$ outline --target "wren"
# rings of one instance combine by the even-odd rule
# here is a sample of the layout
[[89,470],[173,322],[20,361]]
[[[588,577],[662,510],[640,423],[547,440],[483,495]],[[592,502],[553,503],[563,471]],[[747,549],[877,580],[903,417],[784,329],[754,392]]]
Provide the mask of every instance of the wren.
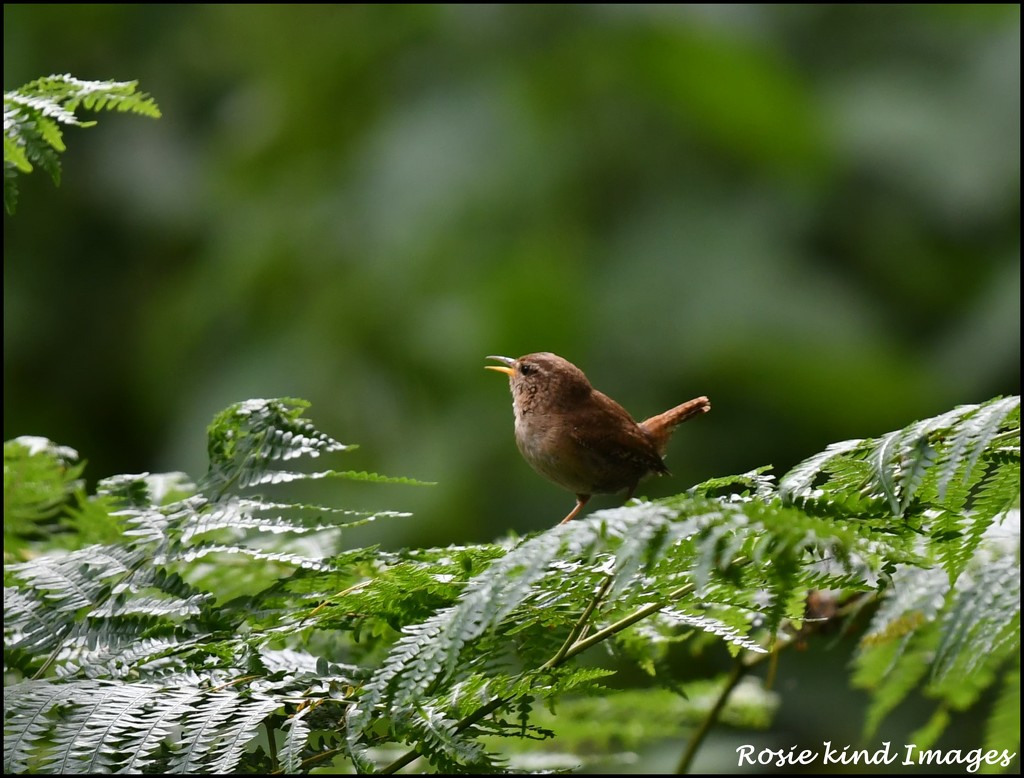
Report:
[[488,356],[502,364],[485,367],[509,375],[515,421],[515,439],[520,452],[533,469],[549,480],[575,494],[578,502],[561,523],[572,520],[593,495],[628,491],[627,499],[632,496],[642,478],[649,474],[669,474],[662,455],[676,426],[686,420],[709,411],[711,406],[707,397],[701,396],[637,423],[621,405],[593,387],[583,372],[572,363],[552,353],[540,352],[518,357]]

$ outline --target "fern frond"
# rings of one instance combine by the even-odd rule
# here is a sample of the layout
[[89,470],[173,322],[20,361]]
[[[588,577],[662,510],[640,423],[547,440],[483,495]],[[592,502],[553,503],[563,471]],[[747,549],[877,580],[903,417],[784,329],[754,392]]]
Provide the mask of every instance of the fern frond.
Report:
[[[864,645],[873,646],[899,640],[912,633],[921,625],[937,618],[950,587],[948,579],[941,570],[906,566],[902,566],[894,573],[892,584],[873,618],[862,640]],[[881,680],[881,676],[872,680]]]
[[[141,675],[151,680],[157,680],[177,676],[188,668],[188,657],[201,642],[192,635],[179,631],[164,635],[143,637],[139,634],[152,635],[155,630],[137,629],[122,639],[105,639],[102,644],[93,644],[78,635],[68,639],[59,669],[60,677],[86,677],[100,679],[128,680]],[[148,625],[159,624],[149,620]]]
[[499,622],[532,593],[531,584],[546,573],[548,565],[562,547],[562,537],[548,533],[530,539],[500,559],[470,581],[456,606],[443,609],[433,618],[413,629],[396,646],[392,657],[384,663],[376,678],[366,687],[371,696],[377,689],[390,691],[388,698],[401,705],[410,703],[419,689],[427,687],[455,670],[463,646]]
[[[252,530],[273,535],[291,534],[300,535],[357,527],[385,518],[409,517],[410,513],[395,511],[357,511],[338,509],[326,509],[321,506],[314,506],[266,502],[258,499],[228,497],[199,510],[182,525],[180,541],[187,544],[199,536],[223,531],[235,537],[243,530]],[[304,511],[316,511],[320,520],[312,521],[301,516]],[[288,516],[280,514],[265,516],[264,511],[286,510],[293,515]],[[329,516],[352,517],[347,520],[323,520],[324,512]]]
[[12,215],[15,211],[20,194],[17,177],[19,172],[28,172],[32,169],[25,152],[5,137],[4,148],[5,160],[10,160],[10,164],[4,164],[4,207],[6,212]]
[[744,635],[735,627],[729,626],[714,618],[686,613],[674,608],[664,608],[660,613],[661,617],[670,621],[686,625],[721,638],[725,641],[743,649],[762,654],[769,653],[760,644]]
[[48,609],[59,612],[72,613],[99,602],[105,595],[109,584],[135,567],[143,560],[142,555],[132,549],[98,546],[91,546],[60,557],[45,557],[27,562],[8,566],[5,571],[36,591],[40,597],[45,599]]
[[77,452],[72,448],[59,445],[45,438],[30,436],[21,436],[4,443],[4,484],[5,506],[4,514],[5,532],[7,522],[16,519],[40,520],[49,518],[56,514],[75,490],[82,486],[81,476],[83,468]]
[[805,460],[792,469],[780,480],[778,488],[780,495],[785,502],[791,503],[803,498],[811,496],[812,488],[825,471],[825,465],[835,458],[843,456],[861,447],[864,441],[859,439],[854,439],[831,444],[822,452]]
[[[32,165],[24,148],[18,144],[16,140],[5,133],[4,140],[5,174],[5,197],[9,187],[14,191],[13,204],[17,204],[15,180],[17,172],[27,173],[32,171]],[[7,122],[7,112],[5,107],[5,126]],[[7,212],[11,212],[9,207]]]
[[210,466],[203,485],[204,491],[218,497],[229,486],[240,488],[259,483],[267,476],[273,463],[303,456],[316,457],[323,453],[342,451],[350,448],[318,430],[308,421],[300,417],[308,406],[307,402],[289,398],[274,399],[256,399],[234,404],[216,416],[208,429],[208,449]]
[[[532,593],[532,584],[546,573],[551,562],[563,547],[563,539],[577,528],[567,525],[527,540],[470,580],[456,605],[440,609],[434,616],[419,624],[405,627],[403,637],[397,642],[380,668],[363,690],[363,695],[348,719],[348,744],[351,755],[360,765],[367,766],[366,747],[359,739],[370,726],[379,705],[386,702],[389,707],[407,710],[429,689],[452,674],[457,666],[464,647],[503,619]],[[453,745],[442,738],[435,744],[449,756]],[[591,536],[595,536],[593,524],[580,524]],[[417,724],[414,716],[407,721]],[[477,751],[469,755],[477,759]]]
[[255,698],[247,698],[230,691],[220,691],[205,694],[191,714],[185,716],[184,725],[188,741],[182,751],[170,760],[169,771],[187,773],[201,772],[222,775],[232,772],[241,758],[243,751],[251,740],[258,734],[258,727],[266,717],[280,706],[278,701]]
[[[855,684],[873,691],[867,721],[868,735],[872,734],[884,719],[911,691],[921,685],[925,693],[942,701],[935,714],[914,735],[917,746],[927,748],[949,723],[949,712],[973,706],[985,690],[995,682],[1008,657],[1019,653],[1020,584],[1019,579],[1019,513],[1003,527],[991,526],[961,575],[953,579],[940,568],[904,567],[897,570],[856,656]],[[946,542],[959,545],[958,538]]]
[[405,477],[392,477],[364,471],[336,471],[332,470],[308,473],[291,471],[273,470],[253,476],[240,485],[245,486],[255,486],[265,484],[276,484],[287,483],[300,480],[317,480],[327,478],[334,478],[375,483],[384,483],[423,486],[431,486],[436,484]]
[[43,437],[23,436],[4,443],[4,548],[5,564],[23,559],[31,546],[33,556],[39,541],[46,540],[55,546],[72,547],[86,537],[86,542],[108,537],[109,522],[94,521],[92,525],[75,521],[74,511],[82,498],[84,483],[81,477],[84,466],[74,449],[58,445]]
[[14,652],[7,660],[12,664],[23,668],[22,662],[15,660],[14,655],[44,653],[53,649],[66,634],[69,620],[58,620],[39,607],[39,601],[34,593],[23,591],[16,587],[4,587],[4,638],[5,652]]
[[991,661],[1012,652],[1020,653],[1020,565],[1018,560],[1004,557],[990,560],[972,573],[969,582],[964,575],[958,580],[959,585],[942,627],[942,640],[937,649],[932,671],[935,681],[940,682],[954,670],[960,682],[976,670],[981,663]]
[[4,746],[4,773],[25,773],[37,757],[38,742],[49,739],[51,724],[47,715],[50,709],[72,696],[72,690],[67,685],[45,682],[28,682],[4,687],[4,719],[5,723]]
[[[322,560],[284,552],[265,551],[247,546],[235,546],[209,543],[200,543],[189,547],[176,556],[176,562],[193,562],[212,554],[239,555],[258,560],[277,562],[292,566],[315,570],[325,570],[330,568],[330,564]],[[172,560],[159,558],[158,562],[165,563]]]
[[777,495],[774,475],[770,474],[771,466],[763,466],[737,476],[730,476],[709,479],[690,488],[687,493],[694,496],[714,497],[723,494],[745,497],[752,496],[768,501]]
[[1004,422],[1016,411],[1019,437],[1019,416],[1020,400],[1019,396],[998,399],[981,406],[968,406],[973,413],[951,429],[954,437],[938,480],[937,490],[939,500],[944,500],[947,486],[957,473],[961,481],[966,482],[970,477],[977,462],[999,433]]
[[93,111],[115,108],[120,111],[128,111],[153,118],[160,118],[161,114],[153,99],[148,94],[136,92],[137,82],[95,81],[78,79],[68,74],[40,78],[31,82],[15,92],[41,102],[54,112],[53,116],[65,123],[72,123],[60,117],[61,111],[73,114],[80,104]]
[[[380,483],[416,484],[423,483],[405,478],[391,478],[373,473],[329,470],[309,473],[276,469],[274,463],[303,456],[316,457],[320,454],[352,449],[318,430],[301,416],[308,404],[303,401],[285,399],[253,400],[234,405],[216,417],[209,430],[210,469],[201,487],[201,494],[211,501],[210,507],[196,510],[197,521],[189,520],[184,523],[182,540],[186,542],[198,534],[222,528],[237,532],[249,528],[269,533],[324,531],[365,523],[383,516],[400,516],[400,512],[362,513],[356,521],[302,526],[293,519],[280,516],[270,519],[257,516],[272,505],[259,500],[235,498],[227,490],[332,477]],[[310,568],[326,569],[322,563],[283,551],[267,551],[261,558],[277,560]],[[185,559],[194,559],[211,552],[200,545],[183,551]],[[311,506],[288,506],[293,510],[316,509]],[[233,546],[234,553],[256,553]]]
[[866,737],[873,737],[886,717],[927,677],[929,665],[938,635],[930,630],[919,636],[915,632],[924,624],[919,616],[906,619],[907,624],[898,624],[899,631],[887,637],[887,641],[862,648],[857,657],[857,666],[852,680],[855,686],[869,690],[872,698],[866,715],[864,729]]
[[80,80],[66,74],[38,79],[15,90],[4,93],[4,200],[8,213],[13,213],[17,202],[16,173],[30,173],[35,163],[49,173],[55,184],[60,182],[60,164],[58,154],[65,150],[60,125],[90,127],[95,121],[80,121],[75,112],[81,107],[91,111],[114,110],[159,118],[160,111],[152,97],[136,90],[137,82],[93,81]]
[[459,736],[458,727],[459,722],[447,717],[443,711],[434,706],[421,704],[407,709],[399,709],[398,721],[419,741],[424,745],[424,756],[442,774],[470,771],[475,774],[480,774],[500,772],[498,761],[489,755],[484,747],[473,739]]
[[[120,543],[88,546],[61,556],[45,555],[5,568],[5,657],[9,670],[54,674],[52,681],[15,683],[7,688],[12,702],[20,692],[32,718],[7,718],[7,734],[11,746],[9,764],[34,770],[69,772],[153,771],[226,773],[236,768],[262,722],[273,712],[304,699],[333,699],[354,683],[364,683],[369,671],[307,655],[305,672],[281,664],[264,644],[309,630],[291,615],[297,598],[272,579],[268,590],[219,607],[213,594],[177,573],[200,567],[209,556],[241,555],[266,565],[292,587],[302,578],[279,570],[290,565],[327,580],[353,577],[333,565],[374,562],[385,568],[393,555],[360,548],[331,560],[291,552],[281,539],[313,532],[330,532],[386,516],[408,515],[397,511],[355,511],[272,502],[237,495],[237,490],[273,473],[274,463],[346,448],[299,417],[304,404],[269,400],[236,405],[211,426],[212,473],[225,476],[211,495],[181,474],[135,474],[104,479],[85,509],[115,516],[123,533]],[[43,469],[28,470],[37,454],[24,442],[6,446],[8,499],[26,495],[18,504],[36,503],[35,516],[64,510],[51,495],[80,497],[77,464],[68,469],[51,446]],[[279,696],[242,695],[227,688],[216,691],[196,686],[229,683],[246,670],[264,674],[261,689]],[[298,759],[311,728],[302,724],[293,729],[288,760]],[[250,630],[260,617],[274,624],[265,632],[237,638],[234,627],[246,619]],[[310,477],[337,475],[368,481],[412,482],[369,474],[328,471]],[[35,493],[17,491],[14,477],[29,472]],[[52,474],[45,507],[38,497],[45,473]],[[19,705],[5,706],[13,717]]]
[[[836,572],[817,570],[823,581],[847,574],[855,552],[868,559],[878,544],[848,528],[840,531],[823,520],[806,517],[776,501],[766,506],[755,498],[712,500],[690,497],[599,512],[584,520],[556,528],[525,541],[468,582],[457,602],[417,625],[404,627],[404,634],[365,688],[348,721],[348,747],[360,769],[371,769],[367,741],[379,710],[404,710],[448,685],[469,683],[472,672],[488,671],[487,690],[496,695],[481,710],[494,710],[542,687],[548,695],[558,694],[556,685],[510,686],[498,682],[499,674],[477,658],[476,643],[493,632],[517,638],[517,659],[552,672],[592,643],[621,634],[629,647],[663,624],[697,629],[743,649],[765,650],[749,633],[756,620],[771,634],[785,618],[802,618],[806,591],[797,584],[813,550],[831,555]],[[592,611],[594,620],[607,625],[584,639],[578,629],[578,613]],[[689,594],[703,615],[694,617],[672,602]],[[745,553],[753,557],[752,563],[739,567],[741,579],[734,583],[725,576]],[[419,741],[422,755],[432,759],[434,747],[452,755],[443,744]],[[561,649],[552,627],[570,632]],[[542,607],[544,632],[531,622]],[[410,731],[399,727],[396,738],[414,737]],[[767,590],[775,595],[766,601],[754,593]],[[472,734],[461,730],[460,743]],[[698,559],[706,560],[701,574]]]
[[236,692],[161,687],[155,684],[96,681],[70,681],[58,684],[43,681],[22,683],[5,689],[5,732],[18,731],[24,735],[16,739],[5,736],[5,769],[17,769],[33,763],[40,771],[64,774],[93,774],[99,772],[136,772],[154,763],[153,754],[164,744],[177,726],[185,728],[165,771],[230,773],[261,721],[279,706],[275,701],[244,697]]
[[310,726],[304,719],[309,709],[304,709],[289,717],[283,725],[285,736],[279,755],[282,768],[285,774],[293,774],[298,773],[302,762],[302,754],[311,732]]
[[[987,737],[997,744],[1012,742],[1019,686],[1019,423],[1016,398],[966,406],[873,439],[838,443],[784,475],[777,491],[766,469],[707,482],[680,496],[596,513],[532,536],[498,543],[392,551],[361,547],[336,552],[339,529],[399,512],[365,512],[271,501],[245,491],[256,485],[311,477],[395,481],[371,474],[280,469],[282,461],[346,448],[308,424],[301,401],[263,400],[231,407],[211,425],[211,475],[198,486],[184,476],[140,474],[105,479],[92,499],[49,463],[38,472],[49,484],[36,502],[43,522],[75,510],[101,512],[120,533],[116,541],[40,556],[5,569],[5,658],[8,671],[4,764],[15,771],[252,772],[307,770],[347,753],[357,770],[394,772],[420,757],[436,772],[509,771],[511,743],[559,737],[559,747],[615,749],[678,733],[704,716],[755,728],[769,722],[775,696],[739,679],[761,657],[809,639],[831,614],[805,618],[812,588],[874,613],[856,651],[854,683],[870,692],[869,732],[915,690],[936,704],[916,732],[920,744],[938,737],[954,712],[979,705],[987,689],[999,690]],[[681,682],[675,669],[683,652],[693,655],[719,645],[735,656],[734,672],[708,683]],[[579,659],[598,645],[648,672],[663,691],[622,692],[612,670]]]
[[[697,726],[713,707],[725,683],[725,677],[695,681],[687,684],[685,697],[667,689],[633,689],[567,699],[559,704],[557,712],[538,707],[531,719],[538,727],[554,730],[557,746],[570,754],[579,754],[578,761],[596,753],[634,752],[647,745],[679,737],[681,728]],[[721,714],[721,721],[729,727],[759,730],[768,728],[781,701],[778,693],[767,690],[755,679],[745,679],[730,696]]]
[[57,685],[44,682],[33,682],[5,688],[5,727],[21,727],[37,736],[11,743],[14,751],[9,757],[5,737],[5,764],[9,758],[12,765],[33,763],[39,771],[63,774],[86,774],[115,771],[123,759],[115,745],[116,736],[135,725],[135,717],[142,702],[153,694],[155,687],[143,684],[134,685],[93,681]]
[[[614,575],[610,595],[614,597],[621,594],[626,587],[636,584],[637,577],[649,573],[654,563],[663,555],[665,548],[673,542],[676,534],[670,531],[669,520],[675,518],[676,513],[667,508],[651,504],[638,506],[634,514],[642,512],[642,518],[638,516],[632,532],[625,536],[614,557]],[[697,527],[695,523],[689,531],[696,531]]]
[[135,730],[124,735],[132,739],[124,743],[130,756],[121,768],[121,772],[129,774],[141,772],[154,766],[156,762],[155,754],[162,744],[170,740],[171,735],[180,725],[180,721],[193,710],[200,700],[203,693],[200,689],[165,687],[161,689],[157,704],[148,705],[142,712]]
[[904,516],[929,470],[939,459],[939,454],[930,443],[937,433],[942,434],[957,420],[974,411],[976,406],[963,406],[939,416],[914,423],[903,429],[892,432],[875,441],[866,457],[872,468],[872,486],[877,487],[888,502],[894,515],[900,517]]

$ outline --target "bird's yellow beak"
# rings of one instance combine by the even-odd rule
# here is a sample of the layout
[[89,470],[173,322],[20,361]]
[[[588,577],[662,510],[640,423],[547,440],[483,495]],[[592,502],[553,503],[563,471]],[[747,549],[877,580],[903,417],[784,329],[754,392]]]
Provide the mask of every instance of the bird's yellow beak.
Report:
[[505,373],[511,376],[514,374],[514,367],[515,359],[503,356],[488,356],[487,359],[496,360],[505,364],[501,366],[495,365],[486,365],[485,369],[495,370],[496,371]]

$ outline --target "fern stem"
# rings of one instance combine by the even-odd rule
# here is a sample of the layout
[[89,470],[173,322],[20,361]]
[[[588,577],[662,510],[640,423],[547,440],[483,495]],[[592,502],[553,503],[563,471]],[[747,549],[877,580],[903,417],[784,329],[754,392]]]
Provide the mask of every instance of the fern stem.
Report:
[[[696,584],[692,582],[684,585],[669,593],[664,602],[652,602],[588,637],[578,641],[565,652],[562,660],[570,658],[641,620],[659,611],[671,602],[680,599],[693,592],[696,588]],[[741,567],[749,563],[749,558],[739,557],[732,562],[733,567]],[[551,667],[557,666],[552,663]]]
[[[690,740],[676,768],[675,774],[687,774],[699,749],[722,713],[732,693],[743,678],[752,670],[764,662],[770,661],[769,677],[774,676],[777,668],[779,655],[782,651],[804,639],[810,634],[818,630],[832,619],[825,618],[811,622],[806,622],[802,630],[787,640],[777,642],[771,651],[765,654],[755,654],[746,659],[742,655],[737,657],[726,683],[712,708]],[[771,687],[770,679],[764,686]]]
[[571,647],[586,634],[592,614],[607,593],[615,577],[609,575],[589,603],[577,622],[573,627],[563,644],[556,653],[541,669],[548,669],[558,666],[564,659]]
[[274,732],[275,728],[268,716],[263,722],[266,732],[268,743],[268,751],[272,767],[277,769],[278,763],[278,756]]
[[[621,631],[664,608],[668,603],[691,593],[696,587],[694,583],[689,583],[670,593],[666,602],[652,602],[612,624],[584,639],[578,641],[566,651],[562,659],[568,659],[584,651],[590,647]],[[551,667],[557,666],[552,663]]]
[[699,728],[690,739],[675,771],[676,774],[687,774],[696,755],[713,726],[717,723],[719,717],[733,691],[750,669],[755,666],[756,662],[747,663],[741,657],[737,657],[726,683],[719,695],[714,705],[702,722]]

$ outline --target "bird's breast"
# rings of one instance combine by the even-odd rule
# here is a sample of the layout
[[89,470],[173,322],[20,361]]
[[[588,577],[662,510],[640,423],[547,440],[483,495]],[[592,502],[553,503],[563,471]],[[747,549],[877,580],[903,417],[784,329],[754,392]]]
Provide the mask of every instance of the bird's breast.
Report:
[[633,452],[614,446],[609,448],[607,440],[595,441],[595,445],[588,445],[588,430],[573,422],[573,418],[558,414],[537,414],[517,408],[515,428],[516,443],[523,457],[535,471],[552,482],[577,494],[610,493],[635,487],[640,478],[651,470],[659,472],[664,469],[659,456],[652,452],[650,458],[629,456]]

